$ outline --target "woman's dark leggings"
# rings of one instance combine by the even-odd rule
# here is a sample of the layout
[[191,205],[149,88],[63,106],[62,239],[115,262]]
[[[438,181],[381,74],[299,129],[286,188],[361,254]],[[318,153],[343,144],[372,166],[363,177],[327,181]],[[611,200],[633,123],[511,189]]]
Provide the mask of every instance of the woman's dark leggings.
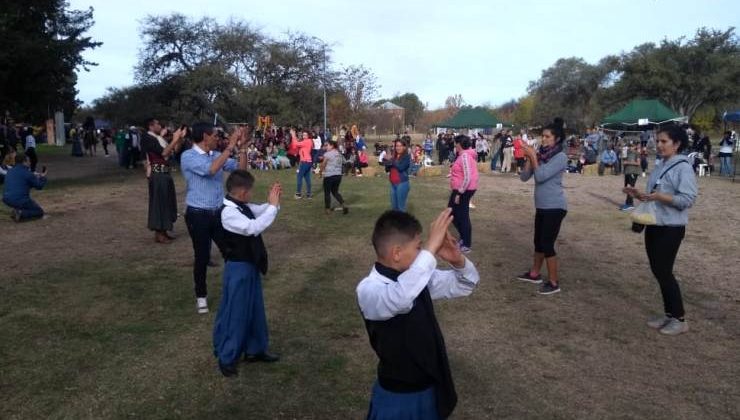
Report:
[[[630,186],[633,187],[637,184],[636,183],[638,176],[637,174],[625,174],[624,177],[624,187]],[[634,200],[632,196],[628,194],[627,193],[625,204],[628,205],[632,206],[634,204]]]
[[323,181],[324,199],[325,209],[330,209],[331,199],[330,193],[338,201],[340,205],[344,206],[344,202],[343,198],[339,192],[339,187],[342,179],[342,175],[335,175],[333,176],[325,177]]
[[685,226],[656,226],[646,226],[645,235],[645,245],[651,269],[659,284],[664,304],[664,310],[667,315],[676,318],[682,318],[684,314],[681,292],[677,281],[673,274],[673,267],[681,242],[685,235]]
[[[463,246],[470,248],[472,241],[472,225],[470,221],[469,210],[469,203],[475,193],[475,190],[466,190],[462,195],[457,191],[452,191],[450,198],[448,202],[448,207],[452,208],[453,221],[452,221],[460,236]],[[459,204],[455,204],[455,197],[459,195],[460,197]]]
[[535,220],[534,247],[536,253],[542,253],[547,258],[556,256],[554,245],[559,233],[562,221],[568,212],[563,209],[536,209]]

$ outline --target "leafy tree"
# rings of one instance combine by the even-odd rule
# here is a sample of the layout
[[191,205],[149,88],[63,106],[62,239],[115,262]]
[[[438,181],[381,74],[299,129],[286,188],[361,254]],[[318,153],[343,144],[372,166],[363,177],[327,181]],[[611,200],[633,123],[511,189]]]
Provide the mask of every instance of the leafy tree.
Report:
[[397,95],[389,101],[404,108],[405,112],[405,120],[406,124],[411,126],[415,131],[417,123],[423,115],[425,107],[424,105],[415,93],[406,93],[402,95]]
[[80,69],[87,71],[96,64],[81,58],[85,50],[96,48],[102,44],[84,35],[93,24],[93,9],[81,10],[69,10],[69,2],[61,0],[34,1],[6,0],[0,10],[0,37],[3,41],[3,46],[0,50],[0,60],[3,64],[0,68],[0,107],[18,118],[38,121],[47,117],[50,111],[61,110],[70,115],[80,103],[76,99],[76,71]]
[[534,124],[533,114],[535,105],[535,99],[532,95],[528,95],[523,97],[518,100],[517,106],[512,115],[512,122],[515,126],[520,127],[527,127]]
[[590,126],[598,122],[603,115],[597,94],[602,87],[608,83],[619,62],[615,57],[609,56],[604,58],[597,65],[591,65],[581,58],[574,57],[558,59],[552,66],[544,70],[540,79],[530,83],[529,92],[535,99],[535,103],[532,118],[540,123],[550,121],[555,117],[561,117],[568,123],[569,127],[577,129]]
[[456,112],[465,104],[465,102],[461,94],[456,94],[447,97],[445,101],[445,107],[454,114]]
[[349,100],[343,90],[330,95],[327,100],[327,104],[328,122],[331,127],[339,127],[349,121],[351,121],[352,113]]
[[621,77],[614,85],[612,95],[624,101],[640,96],[660,98],[680,114],[692,117],[702,105],[737,101],[740,97],[740,92],[737,88],[740,84],[740,50],[734,28],[730,28],[725,31],[702,28],[697,31],[694,38],[688,41],[683,38],[675,40],[664,40],[658,45],[648,43],[638,46],[622,57]]
[[360,123],[364,122],[365,117],[364,112],[370,106],[377,95],[379,87],[375,76],[372,71],[361,65],[357,66],[352,65],[344,68],[338,77],[338,84],[348,99],[351,112],[352,119]]
[[312,126],[322,119],[322,90],[325,85],[330,89],[336,84],[337,74],[324,71],[323,60],[329,61],[330,50],[321,40],[299,33],[289,33],[282,39],[272,39],[243,21],[232,20],[222,25],[210,18],[192,19],[179,14],[166,16],[149,16],[142,27],[144,46],[140,53],[140,60],[136,68],[137,80],[142,83],[157,83],[178,79],[180,88],[175,103],[190,109],[195,118],[218,113],[230,120],[248,121],[260,114],[272,114],[278,122]]
[[489,111],[503,122],[509,122],[513,121],[513,116],[516,110],[519,106],[519,102],[511,98],[511,100]]

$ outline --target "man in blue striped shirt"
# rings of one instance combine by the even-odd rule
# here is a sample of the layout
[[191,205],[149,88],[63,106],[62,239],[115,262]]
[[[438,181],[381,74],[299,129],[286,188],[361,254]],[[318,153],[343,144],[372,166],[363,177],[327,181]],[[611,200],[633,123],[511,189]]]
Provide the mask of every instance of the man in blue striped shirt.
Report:
[[[211,244],[215,232],[221,222],[218,213],[224,199],[223,172],[247,168],[246,141],[246,131],[243,127],[236,130],[230,135],[227,147],[223,154],[215,150],[218,143],[218,136],[213,125],[206,123],[195,123],[192,128],[193,147],[181,155],[181,169],[187,185],[185,221],[192,240],[195,257],[193,272],[195,288],[197,312],[202,314],[208,313],[206,277],[207,267],[210,257]],[[229,157],[235,150],[239,150],[239,162]]]

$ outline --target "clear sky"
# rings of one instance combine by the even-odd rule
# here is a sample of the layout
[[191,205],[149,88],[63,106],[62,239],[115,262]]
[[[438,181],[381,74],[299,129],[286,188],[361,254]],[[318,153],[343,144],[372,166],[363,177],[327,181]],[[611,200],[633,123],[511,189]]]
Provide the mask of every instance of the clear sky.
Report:
[[692,37],[700,26],[722,29],[740,24],[740,13],[737,0],[506,0],[456,0],[364,0],[277,0],[273,1],[231,0],[194,1],[190,0],[70,0],[72,9],[94,8],[95,25],[89,33],[104,46],[85,54],[86,58],[100,64],[88,73],[80,72],[78,86],[80,99],[87,103],[103,95],[108,87],[123,87],[133,84],[133,69],[141,43],[138,27],[146,15],[168,14],[176,11],[195,18],[207,15],[224,22],[231,17],[247,21],[276,38],[287,31],[300,31],[319,38],[333,46],[335,65],[363,64],[374,72],[381,86],[380,95],[388,98],[396,93],[413,92],[432,108],[441,106],[447,96],[460,93],[468,105],[499,104],[524,95],[529,82],[538,78],[543,70],[562,57],[578,56],[593,64],[605,55],[623,52],[645,42],[657,42],[664,38]]

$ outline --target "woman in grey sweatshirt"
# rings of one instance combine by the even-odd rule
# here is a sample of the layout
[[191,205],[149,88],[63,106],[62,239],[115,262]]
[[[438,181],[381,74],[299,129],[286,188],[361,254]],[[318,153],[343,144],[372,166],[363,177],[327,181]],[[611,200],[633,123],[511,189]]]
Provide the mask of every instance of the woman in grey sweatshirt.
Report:
[[688,222],[688,209],[693,205],[698,193],[695,173],[687,157],[680,153],[688,147],[688,134],[679,126],[668,126],[658,131],[656,148],[661,159],[648,179],[646,192],[641,192],[633,187],[626,187],[623,191],[642,201],[654,202],[656,223],[645,228],[645,245],[651,269],[659,284],[664,304],[664,314],[649,320],[647,324],[652,328],[658,329],[663,335],[677,335],[688,331],[688,324],[684,318],[684,311],[681,292],[676,279],[673,274],[673,267],[681,242],[685,235],[685,227]]
[[[517,277],[520,280],[541,285],[539,293],[546,295],[560,292],[558,273],[558,261],[554,247],[562,221],[567,213],[567,205],[562,185],[562,177],[567,167],[567,157],[563,150],[564,138],[564,121],[557,117],[552,124],[547,125],[543,130],[542,139],[542,147],[537,151],[525,144],[522,147],[526,161],[524,168],[520,174],[520,178],[524,183],[534,176],[535,183],[534,196],[536,211],[535,217],[534,252],[533,263],[529,271]],[[540,273],[543,262],[547,264],[548,280],[544,284]]]

